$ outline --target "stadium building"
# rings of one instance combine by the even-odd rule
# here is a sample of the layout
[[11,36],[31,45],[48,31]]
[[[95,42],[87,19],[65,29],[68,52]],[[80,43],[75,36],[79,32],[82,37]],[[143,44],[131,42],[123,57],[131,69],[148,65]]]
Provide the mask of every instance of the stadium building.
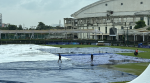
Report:
[[[77,35],[78,39],[90,39],[109,40],[123,40],[124,37],[124,40],[137,41],[147,41],[149,36],[149,31],[146,30],[150,24],[150,17],[149,19],[150,11],[150,1],[148,0],[101,0],[86,6],[77,11],[70,16],[74,18],[64,18],[64,27],[67,29],[78,29],[93,30],[93,28],[96,32],[97,30],[103,32],[99,34],[95,33],[82,33],[74,34],[72,35]],[[147,26],[143,28],[139,29],[134,29],[134,25],[135,26],[137,21],[139,21],[140,20],[144,20]]]

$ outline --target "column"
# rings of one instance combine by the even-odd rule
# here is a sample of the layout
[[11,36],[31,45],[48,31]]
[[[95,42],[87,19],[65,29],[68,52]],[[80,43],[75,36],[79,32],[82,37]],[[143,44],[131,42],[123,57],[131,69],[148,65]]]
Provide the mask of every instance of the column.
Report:
[[[84,32],[83,34],[83,40],[84,38]],[[83,29],[84,31],[84,26]]]
[[17,32],[14,36],[14,40],[15,38],[18,39]]
[[89,39],[89,33],[87,33],[87,39]]
[[134,35],[134,47],[135,45],[135,33]]
[[144,34],[143,32],[143,43],[145,41]]
[[116,37],[118,37],[117,39],[119,42],[119,35]]
[[[72,20],[73,24],[73,28],[72,26],[73,32],[74,30],[74,20]],[[74,38],[74,33],[73,34],[73,40]]]
[[102,34],[102,41],[103,39],[103,32]]
[[26,39],[26,36],[24,32],[24,39]]
[[[87,39],[89,39],[89,36],[87,32]],[[88,27],[87,25],[87,29],[88,31]]]
[[136,42],[137,40],[137,36],[139,35],[136,35]]
[[83,38],[82,34],[84,33],[81,33],[81,39],[83,39]]
[[74,32],[73,34],[73,40],[74,38]]
[[66,22],[65,24],[66,21],[64,17],[64,31],[66,27],[65,26]]
[[31,38],[34,39],[34,34],[33,32],[30,38],[31,40]]
[[95,41],[97,39],[96,36],[96,32],[95,35],[95,39],[94,37]]
[[54,37],[55,39],[56,37],[56,33],[53,34],[55,34]]
[[[81,39],[83,39],[83,32],[81,34]],[[82,31],[84,30],[82,28],[82,27],[80,27]]]
[[1,32],[0,34],[0,40],[1,38]]
[[133,24],[135,21],[135,17],[133,17]]
[[6,38],[6,32],[5,34],[5,40]]
[[66,33],[66,40],[67,38],[67,31]]
[[121,19],[121,23],[123,23],[123,16]]
[[88,37],[90,40],[90,33],[88,33]]
[[[82,35],[81,37],[82,33],[80,31],[79,36],[80,34],[80,39],[82,39]],[[81,30],[81,26],[80,29],[78,30]]]
[[134,43],[135,41],[135,33],[134,35]]

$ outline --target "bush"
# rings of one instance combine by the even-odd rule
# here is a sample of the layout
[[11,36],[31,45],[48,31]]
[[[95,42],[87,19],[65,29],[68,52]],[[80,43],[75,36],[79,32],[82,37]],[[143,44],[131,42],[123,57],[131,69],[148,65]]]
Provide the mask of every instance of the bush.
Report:
[[150,27],[148,27],[147,30],[150,30]]
[[98,43],[97,46],[104,46],[106,45],[102,43]]
[[145,21],[141,20],[137,22],[136,23],[136,24],[134,28],[135,29],[137,29],[142,28],[146,26]]
[[107,41],[107,39],[105,38],[102,40]]

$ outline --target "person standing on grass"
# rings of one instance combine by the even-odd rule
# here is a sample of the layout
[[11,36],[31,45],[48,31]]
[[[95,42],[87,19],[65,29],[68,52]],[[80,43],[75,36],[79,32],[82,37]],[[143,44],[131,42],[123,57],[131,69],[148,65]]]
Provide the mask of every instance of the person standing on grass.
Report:
[[61,56],[59,52],[59,57],[58,62],[58,64],[60,60],[62,64]]
[[138,49],[136,49],[136,52],[138,56]]
[[138,49],[136,49],[135,52],[135,56],[139,55],[138,54]]

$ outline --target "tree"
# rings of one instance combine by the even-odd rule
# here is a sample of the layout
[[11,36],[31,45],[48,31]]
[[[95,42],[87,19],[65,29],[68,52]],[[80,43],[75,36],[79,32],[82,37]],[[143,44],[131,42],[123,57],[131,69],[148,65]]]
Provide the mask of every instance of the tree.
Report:
[[19,25],[18,30],[23,30],[22,25]]
[[136,26],[133,28],[136,29],[142,28],[146,26],[145,21],[141,20],[137,22],[136,21]]
[[148,27],[147,30],[150,30],[150,27]]
[[17,26],[15,25],[8,25],[8,30],[16,30],[17,28]]
[[39,30],[41,30],[45,28],[45,24],[43,22],[39,22],[39,23],[36,29]]

